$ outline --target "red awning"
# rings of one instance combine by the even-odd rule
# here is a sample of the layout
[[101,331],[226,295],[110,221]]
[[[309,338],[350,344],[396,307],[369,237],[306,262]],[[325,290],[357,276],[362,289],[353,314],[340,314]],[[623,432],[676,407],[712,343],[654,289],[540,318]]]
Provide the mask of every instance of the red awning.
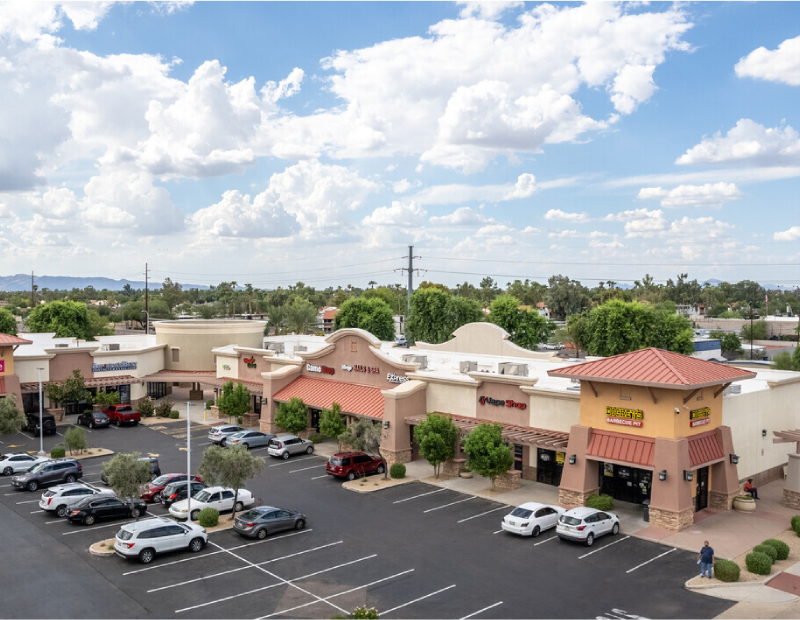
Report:
[[612,432],[594,430],[592,434],[587,452],[587,456],[593,457],[598,460],[620,462],[636,466],[653,467],[655,440],[651,438],[639,437]]
[[725,459],[715,431],[709,431],[704,433],[690,437],[688,441],[689,452],[691,467],[694,468],[713,461]]
[[383,418],[384,404],[384,399],[381,393],[383,388],[303,376],[296,379],[291,383],[272,396],[275,400],[288,402],[293,397],[301,398],[306,405],[315,408],[330,408],[334,402],[338,403],[343,413],[358,415],[379,419]]

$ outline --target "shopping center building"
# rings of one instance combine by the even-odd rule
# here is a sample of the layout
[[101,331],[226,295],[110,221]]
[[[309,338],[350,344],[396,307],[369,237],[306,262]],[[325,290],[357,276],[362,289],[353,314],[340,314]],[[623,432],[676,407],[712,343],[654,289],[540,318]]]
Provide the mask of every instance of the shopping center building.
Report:
[[[26,410],[38,410],[39,368],[44,382],[61,382],[76,368],[92,390],[117,390],[123,402],[136,403],[147,395],[157,398],[169,394],[175,384],[190,387],[190,398],[210,397],[228,380],[243,383],[252,391],[252,406],[264,431],[277,431],[274,421],[278,405],[298,396],[309,408],[309,433],[318,428],[320,411],[337,403],[348,420],[366,417],[382,427],[381,451],[389,463],[420,459],[412,430],[430,411],[448,414],[464,435],[482,422],[498,422],[514,456],[514,467],[498,482],[507,489],[527,480],[558,487],[562,505],[581,505],[591,493],[607,493],[624,502],[649,503],[652,522],[676,530],[691,525],[694,513],[707,507],[729,509],[743,478],[754,477],[758,483],[782,477],[793,444],[772,444],[772,432],[800,428],[800,373],[735,367],[653,349],[606,358],[562,360],[552,352],[532,352],[510,343],[507,333],[490,323],[469,324],[457,329],[450,341],[439,345],[420,343],[410,349],[380,341],[361,329],[342,329],[323,337],[299,336],[264,337],[264,321],[186,321],[155,322],[155,335],[111,336],[89,343],[42,334],[25,334],[24,342],[0,348],[6,370],[0,370],[6,392],[17,394]],[[466,456],[457,444],[455,458],[444,470],[455,474]]]

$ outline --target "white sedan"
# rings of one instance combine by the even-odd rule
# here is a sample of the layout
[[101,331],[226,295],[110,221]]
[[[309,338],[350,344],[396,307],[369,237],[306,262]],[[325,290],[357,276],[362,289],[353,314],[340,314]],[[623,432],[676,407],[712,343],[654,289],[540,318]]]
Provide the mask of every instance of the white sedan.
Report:
[[7,476],[17,473],[25,472],[31,467],[45,461],[50,460],[49,456],[42,457],[31,455],[24,453],[18,454],[8,454],[0,456],[0,471]]
[[[205,488],[191,498],[191,520],[197,520],[200,510],[207,508],[214,508],[221,512],[234,510],[235,489],[216,486]],[[235,507],[236,513],[255,504],[255,499],[250,491],[243,489],[239,489]],[[180,519],[188,519],[189,500],[182,500],[172,504],[169,509],[169,513],[173,516]]]
[[529,502],[521,505],[504,517],[501,526],[504,531],[524,536],[537,537],[541,532],[556,526],[559,518],[565,511],[561,506],[547,505],[534,502]]

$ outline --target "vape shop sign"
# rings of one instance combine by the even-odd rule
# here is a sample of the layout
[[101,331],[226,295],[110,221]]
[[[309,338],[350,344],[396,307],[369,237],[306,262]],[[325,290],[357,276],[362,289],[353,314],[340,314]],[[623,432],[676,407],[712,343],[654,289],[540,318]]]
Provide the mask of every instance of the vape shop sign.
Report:
[[611,424],[641,428],[643,425],[643,410],[638,410],[616,407],[606,406],[606,421]]
[[690,427],[702,426],[710,423],[710,417],[711,413],[709,407],[706,407],[690,411],[689,420],[690,418]]
[[525,403],[514,401],[510,399],[502,400],[489,397],[485,396],[481,396],[479,399],[480,405],[489,405],[506,407],[517,408],[523,410],[527,408],[527,404]]

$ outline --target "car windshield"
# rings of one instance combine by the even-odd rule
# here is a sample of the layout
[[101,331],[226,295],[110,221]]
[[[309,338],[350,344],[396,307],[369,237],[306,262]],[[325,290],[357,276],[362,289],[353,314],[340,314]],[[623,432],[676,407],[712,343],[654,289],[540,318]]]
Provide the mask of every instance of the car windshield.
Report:
[[38,472],[44,467],[46,463],[41,463],[34,465],[27,470],[28,473],[36,473]]
[[106,419],[107,417],[105,414],[101,413],[94,413],[94,418],[99,420]]
[[261,510],[251,509],[239,515],[241,519],[246,520],[254,520],[259,518],[263,514]]
[[512,511],[510,516],[514,517],[527,518],[531,516],[533,511],[519,507]]
[[201,502],[206,502],[211,496],[212,495],[205,490],[202,490],[194,496],[194,499]]
[[581,519],[575,518],[577,517],[567,516],[561,516],[559,520],[562,523],[568,525],[577,525],[581,523]]
[[55,491],[51,490],[48,490],[43,493],[44,498],[45,497],[51,497],[55,495],[56,494]]
[[133,535],[132,533],[124,529],[122,529],[117,533],[117,538],[124,541],[131,539]]
[[160,486],[165,485],[168,481],[169,479],[165,476],[161,476],[157,478],[152,482],[153,487],[154,486]]
[[330,460],[330,463],[335,466],[340,466],[344,464],[344,460],[345,459],[332,457]]
[[230,437],[231,439],[235,439],[243,437],[245,434],[244,432],[240,431],[233,433]]

